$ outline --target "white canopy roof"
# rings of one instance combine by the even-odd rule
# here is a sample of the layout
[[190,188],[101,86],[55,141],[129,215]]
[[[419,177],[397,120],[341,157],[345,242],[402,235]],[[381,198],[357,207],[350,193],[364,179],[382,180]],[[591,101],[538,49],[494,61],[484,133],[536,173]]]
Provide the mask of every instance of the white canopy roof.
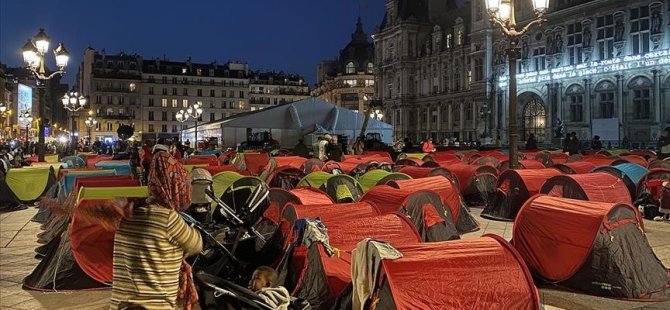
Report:
[[[305,134],[313,132],[331,132],[345,130],[360,130],[365,117],[361,114],[335,105],[318,98],[306,98],[306,99],[257,111],[238,114],[222,120],[204,124],[203,127],[246,128],[285,129],[297,130]],[[373,119],[369,119],[367,130],[393,130],[392,125]]]

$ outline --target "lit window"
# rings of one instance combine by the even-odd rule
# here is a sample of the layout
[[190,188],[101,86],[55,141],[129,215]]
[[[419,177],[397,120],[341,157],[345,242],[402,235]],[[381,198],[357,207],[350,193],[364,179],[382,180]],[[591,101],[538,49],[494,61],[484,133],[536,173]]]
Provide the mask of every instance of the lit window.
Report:
[[174,108],[178,107],[178,100],[176,99],[172,99],[171,102],[171,106]]
[[187,72],[187,68],[182,68],[182,74],[186,74]]
[[634,55],[647,53],[649,52],[650,38],[650,29],[649,6],[643,6],[639,8],[630,9],[630,31],[632,47],[632,54]]
[[353,62],[348,62],[346,66],[346,74],[352,74],[356,73],[356,71],[355,66]]
[[596,21],[597,33],[597,37],[599,57],[600,60],[609,59],[614,58],[614,18],[612,14],[598,17]]
[[368,74],[372,74],[374,71],[374,64],[371,62],[369,62],[367,66],[367,72]]
[[182,102],[182,106],[183,108],[187,108],[188,106],[188,99],[183,99]]
[[163,107],[167,107],[168,105],[168,99],[164,98],[162,98],[161,101],[161,106]]

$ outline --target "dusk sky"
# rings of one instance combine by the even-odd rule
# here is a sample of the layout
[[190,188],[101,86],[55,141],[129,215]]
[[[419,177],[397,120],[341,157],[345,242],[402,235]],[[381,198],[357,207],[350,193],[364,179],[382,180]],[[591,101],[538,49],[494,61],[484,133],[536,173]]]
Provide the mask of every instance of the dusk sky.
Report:
[[[72,54],[65,81],[72,83],[87,46],[113,54],[123,51],[130,54],[137,53],[148,59],[165,56],[173,61],[184,61],[190,56],[194,62],[207,63],[217,60],[220,64],[230,60],[247,61],[253,69],[274,70],[302,74],[312,85],[315,81],[317,63],[323,60],[334,59],[350,40],[359,12],[359,2],[363,2],[361,15],[366,33],[370,35],[383,18],[385,0],[259,0],[179,1],[175,0],[147,1],[116,0],[112,1],[57,0],[36,0],[32,1],[4,0],[0,2],[0,62],[12,66],[23,66],[21,48],[29,37],[34,36],[40,28],[45,28],[51,39],[51,49],[62,41]],[[54,65],[53,56],[49,54],[48,63]]]

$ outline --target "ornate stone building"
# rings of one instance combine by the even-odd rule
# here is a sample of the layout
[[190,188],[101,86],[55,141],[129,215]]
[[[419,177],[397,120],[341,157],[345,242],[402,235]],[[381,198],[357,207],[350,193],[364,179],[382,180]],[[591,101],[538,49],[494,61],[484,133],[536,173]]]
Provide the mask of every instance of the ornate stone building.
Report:
[[330,61],[324,61],[320,63],[317,69],[317,87],[312,91],[313,96],[319,97],[334,104],[356,111],[365,111],[365,102],[364,97],[373,98],[375,94],[374,89],[374,49],[363,29],[360,17],[356,25],[356,31],[352,34],[350,43],[341,51],[339,56],[336,60]]
[[[546,17],[548,22],[522,38],[517,78],[519,101],[520,138],[524,138],[533,133],[546,143],[552,140],[557,143],[556,132],[562,122],[567,132],[577,132],[581,140],[589,140],[594,135],[599,135],[615,145],[625,138],[635,145],[652,142],[658,138],[659,130],[670,122],[670,1],[638,0],[554,0]],[[494,32],[494,50],[493,72],[496,77],[498,93],[496,100],[500,112],[496,126],[502,137],[506,137],[506,108],[508,104],[506,61],[502,49],[507,45],[498,32]],[[532,15],[532,8],[529,0],[527,5],[519,10],[522,23]],[[488,26],[485,21],[473,26],[475,32],[484,33]]]
[[[548,22],[521,38],[517,81],[519,101],[518,114],[520,140],[534,132],[542,143],[558,143],[560,139],[552,139],[562,123],[565,132],[577,132],[583,141],[597,134],[615,145],[625,137],[634,144],[648,143],[658,137],[659,129],[668,125],[670,118],[670,1],[646,0],[554,0],[546,17]],[[376,52],[376,91],[386,104],[387,121],[395,125],[395,137],[417,140],[431,135],[435,140],[454,136],[462,141],[477,140],[487,136],[493,137],[492,142],[506,143],[508,118],[507,61],[504,52],[507,44],[499,30],[491,27],[483,0],[457,1],[419,0],[387,0],[385,17],[374,37]],[[532,2],[528,1],[515,1],[519,25],[523,26],[532,16]]]
[[249,78],[250,82],[249,101],[251,111],[262,109],[280,104],[289,103],[304,99],[310,96],[309,86],[302,76],[291,74],[287,74],[283,72],[261,72],[257,71],[251,73]]
[[473,42],[469,36],[471,29],[471,9],[468,3],[463,4],[457,1],[415,0],[388,0],[386,4],[386,14],[377,33],[373,36],[376,49],[376,91],[384,102],[388,122],[395,126],[395,139],[409,138],[414,142],[430,137],[437,141],[452,137],[462,141],[477,141],[483,132],[485,122],[479,117],[488,115],[485,68],[486,50],[485,42]]

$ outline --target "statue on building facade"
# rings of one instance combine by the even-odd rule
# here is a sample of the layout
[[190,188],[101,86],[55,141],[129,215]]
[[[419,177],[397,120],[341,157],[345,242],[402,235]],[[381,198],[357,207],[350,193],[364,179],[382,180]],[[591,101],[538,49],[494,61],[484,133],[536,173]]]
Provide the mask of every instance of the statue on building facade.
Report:
[[651,34],[654,34],[661,33],[661,27],[663,22],[662,19],[663,19],[660,13],[660,10],[656,9],[652,14],[651,21]]
[[529,55],[529,47],[528,40],[523,40],[521,51],[521,55],[523,60],[528,59]]
[[591,38],[592,40],[591,34],[592,36],[591,32],[590,25],[585,25],[583,29],[583,47],[586,48],[591,47]]
[[560,33],[557,33],[555,39],[555,48],[554,53],[562,53],[563,49],[563,41],[562,37]]
[[564,125],[561,119],[557,117],[556,128],[554,131],[554,138],[562,138],[565,131]]
[[616,20],[615,27],[615,41],[619,42],[622,41],[623,41],[624,37],[625,27],[622,19],[620,18]]
[[552,54],[554,50],[554,46],[553,37],[550,35],[548,35],[546,41],[546,54]]

